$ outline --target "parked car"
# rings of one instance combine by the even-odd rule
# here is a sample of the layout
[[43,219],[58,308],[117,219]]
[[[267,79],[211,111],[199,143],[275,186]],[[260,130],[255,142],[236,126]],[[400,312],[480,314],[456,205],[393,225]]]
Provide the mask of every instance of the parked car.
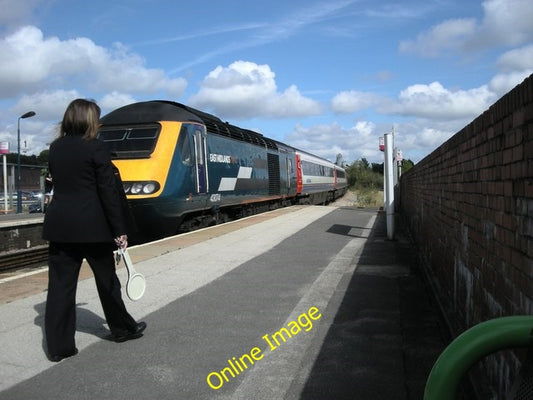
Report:
[[29,213],[41,213],[43,212],[40,201],[39,203],[34,203],[29,205],[28,209]]
[[43,197],[43,193],[39,191],[33,191],[32,190],[31,195],[34,199],[39,199],[39,200]]

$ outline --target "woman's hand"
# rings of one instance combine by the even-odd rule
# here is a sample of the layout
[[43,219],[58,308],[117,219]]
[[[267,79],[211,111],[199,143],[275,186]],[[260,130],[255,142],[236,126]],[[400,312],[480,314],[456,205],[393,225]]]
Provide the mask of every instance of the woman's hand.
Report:
[[119,236],[114,239],[117,246],[123,249],[124,251],[127,247],[128,243],[128,238],[126,234]]

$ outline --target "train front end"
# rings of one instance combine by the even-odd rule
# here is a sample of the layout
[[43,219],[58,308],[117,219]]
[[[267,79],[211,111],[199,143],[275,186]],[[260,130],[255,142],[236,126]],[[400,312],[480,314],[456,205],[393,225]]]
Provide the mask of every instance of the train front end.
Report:
[[101,120],[102,124],[99,133],[99,139],[107,143],[110,149],[114,165],[119,169],[130,208],[138,230],[132,234],[134,241],[138,242],[175,234],[187,209],[190,205],[190,195],[194,190],[190,163],[179,150],[187,136],[181,132],[194,126],[201,130],[205,128],[196,121],[184,123],[183,119],[188,120],[188,115],[176,114],[175,108],[170,108],[165,112],[160,110],[161,104],[157,107],[158,113],[154,112],[152,101],[126,106],[107,115]]

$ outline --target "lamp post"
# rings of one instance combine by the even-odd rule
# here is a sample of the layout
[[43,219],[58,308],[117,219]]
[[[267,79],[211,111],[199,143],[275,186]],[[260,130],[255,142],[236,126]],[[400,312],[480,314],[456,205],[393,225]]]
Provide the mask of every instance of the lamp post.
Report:
[[17,213],[22,213],[22,203],[21,186],[20,188],[21,180],[21,175],[20,171],[21,167],[20,156],[20,119],[23,119],[35,116],[37,114],[33,111],[29,111],[18,118],[17,133],[18,150],[17,157],[17,180],[16,184],[17,188]]

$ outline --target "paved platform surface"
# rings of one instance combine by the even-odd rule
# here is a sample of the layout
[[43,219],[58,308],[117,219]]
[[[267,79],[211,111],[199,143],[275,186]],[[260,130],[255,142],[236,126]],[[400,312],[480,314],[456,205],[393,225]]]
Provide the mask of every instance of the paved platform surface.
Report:
[[[43,338],[46,272],[33,273],[22,278],[0,280],[0,343],[0,399],[173,399],[421,399],[426,378],[434,362],[444,347],[438,313],[415,266],[415,254],[401,229],[395,241],[386,240],[385,216],[375,210],[307,206],[289,208],[130,249],[137,269],[147,277],[147,293],[139,302],[125,301],[133,316],[148,323],[145,335],[140,339],[120,344],[111,341],[90,272],[85,268],[78,289],[78,329],[76,339],[80,353],[55,365],[45,358]],[[119,277],[125,282],[125,270],[120,268]]]
[[27,224],[42,223],[44,220],[44,214],[40,213],[28,214],[30,213],[21,213],[19,214],[0,214],[0,228],[17,226]]

